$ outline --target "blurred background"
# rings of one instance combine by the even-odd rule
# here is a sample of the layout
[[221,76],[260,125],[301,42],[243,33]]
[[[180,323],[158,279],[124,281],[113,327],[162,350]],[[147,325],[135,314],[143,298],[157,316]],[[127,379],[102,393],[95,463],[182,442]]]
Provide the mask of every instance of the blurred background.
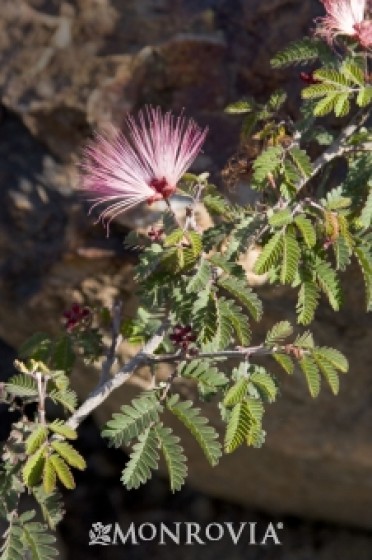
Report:
[[[17,347],[35,331],[60,332],[62,313],[73,303],[110,306],[115,298],[122,298],[128,316],[136,307],[132,272],[136,257],[124,250],[122,238],[132,224],[118,222],[112,226],[109,239],[102,225],[95,225],[76,189],[79,181],[77,168],[82,146],[94,129],[111,120],[120,125],[126,113],[149,103],[185,112],[210,129],[204,152],[195,163],[195,171],[209,171],[223,190],[219,173],[238,146],[240,120],[223,112],[225,106],[247,94],[264,101],[275,88],[284,87],[290,93],[288,109],[295,118],[300,88],[299,70],[273,71],[268,62],[274,53],[311,30],[314,18],[323,12],[319,0],[70,0],[0,0],[0,357],[3,380],[10,374]],[[243,558],[299,560],[370,559],[372,555],[372,453],[371,318],[364,313],[361,278],[351,269],[344,280],[346,306],[338,315],[322,305],[313,328],[319,344],[338,347],[351,360],[351,372],[342,379],[340,395],[334,398],[325,386],[317,400],[311,401],[301,377],[281,378],[282,394],[277,404],[271,405],[266,417],[267,441],[261,450],[241,449],[212,470],[185,433],[181,433],[190,461],[190,482],[183,491],[173,496],[161,474],[139,491],[125,492],[119,480],[127,456],[123,450],[108,450],[100,438],[98,425],[133,396],[147,373],[111,397],[102,409],[80,427],[80,449],[88,461],[88,470],[79,476],[77,491],[65,494],[67,515],[58,532],[62,559],[169,558],[176,553],[181,558]],[[266,528],[267,522],[283,522],[282,546],[236,547],[224,542],[188,549],[160,547],[150,543],[135,547],[88,547],[88,532],[92,523],[171,522],[176,520],[197,522],[252,521]],[[260,332],[277,320],[294,319],[292,293],[263,286],[261,292],[267,311]],[[97,381],[97,370],[81,366],[74,374],[74,385],[82,399]],[[204,408],[218,426],[218,415],[210,404]],[[133,351],[123,346],[123,357]],[[8,422],[4,416],[3,436]]]

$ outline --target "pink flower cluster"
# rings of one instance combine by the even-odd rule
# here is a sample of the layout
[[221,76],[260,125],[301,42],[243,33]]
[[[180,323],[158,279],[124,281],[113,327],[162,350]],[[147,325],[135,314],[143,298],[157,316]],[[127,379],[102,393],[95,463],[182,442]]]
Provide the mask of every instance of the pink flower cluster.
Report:
[[368,48],[372,47],[372,20],[367,18],[367,11],[371,9],[372,0],[321,0],[326,10],[326,16],[318,19],[317,24],[316,34],[324,38],[331,44],[339,34],[356,38],[363,48]]
[[100,134],[86,147],[84,160],[82,188],[92,195],[93,208],[98,205],[105,204],[105,208],[100,215],[101,219],[110,221],[119,214],[145,201],[150,204],[157,200],[166,199],[174,193],[178,182],[197,156],[208,132],[199,128],[194,121],[188,120],[183,116],[175,117],[169,112],[163,114],[160,108],[149,107],[139,113],[136,120],[132,115],[126,118],[126,135],[112,127],[109,134]]

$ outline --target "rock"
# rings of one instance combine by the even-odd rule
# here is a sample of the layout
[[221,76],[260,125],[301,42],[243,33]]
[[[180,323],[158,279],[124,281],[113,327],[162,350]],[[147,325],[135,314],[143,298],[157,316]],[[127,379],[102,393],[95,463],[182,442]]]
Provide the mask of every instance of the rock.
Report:
[[[204,153],[194,167],[197,172],[207,170],[215,174],[236,148],[240,119],[222,114],[223,105],[248,93],[265,99],[275,86],[290,84],[292,109],[296,93],[296,74],[271,71],[267,61],[284,40],[298,38],[320,9],[319,2],[286,0],[126,0],[124,9],[122,0],[74,0],[70,2],[3,0],[0,24],[0,94],[4,107],[0,124],[0,290],[0,338],[15,348],[38,329],[54,334],[60,329],[62,313],[73,301],[109,306],[115,297],[124,300],[126,314],[133,314],[136,304],[132,274],[134,256],[124,250],[122,241],[126,223],[114,222],[107,239],[103,227],[86,215],[86,207],[74,190],[78,182],[74,159],[90,131],[110,119],[119,124],[126,112],[146,103],[157,103],[180,110],[184,106],[202,125],[209,124],[210,132]],[[269,407],[265,424],[269,436],[261,450],[244,449],[223,459],[221,465],[212,471],[186,433],[181,432],[190,458],[191,483],[203,491],[273,512],[282,512],[368,527],[372,524],[372,496],[371,487],[372,447],[370,431],[372,413],[368,391],[372,358],[369,349],[372,321],[362,310],[360,276],[352,269],[345,279],[346,305],[342,313],[334,314],[325,305],[320,308],[314,328],[319,343],[343,349],[352,363],[351,373],[342,379],[340,396],[332,397],[325,387],[318,399],[310,400],[302,376],[280,377],[282,394],[278,403]],[[261,287],[269,315],[254,333],[257,340],[275,320],[287,319],[293,308],[293,294],[284,289]],[[143,371],[95,413],[101,423],[149,382],[148,372]],[[74,384],[82,397],[95,385],[98,371],[81,367],[74,375]],[[214,406],[202,405],[217,427],[220,423]],[[191,387],[179,383],[179,388],[196,399]],[[123,346],[120,359],[135,351]]]
[[30,130],[56,154],[64,159],[73,157],[90,130],[111,119],[120,124],[126,112],[146,103],[158,104],[180,110],[184,107],[199,120],[212,125],[207,149],[219,167],[233,151],[236,144],[238,120],[230,117],[223,120],[224,134],[222,138],[214,121],[228,102],[247,94],[265,96],[278,85],[288,83],[289,72],[272,72],[268,61],[276,49],[283,47],[283,36],[289,41],[296,38],[310,26],[312,17],[317,13],[316,2],[308,0],[299,6],[295,0],[271,0],[252,4],[243,0],[179,0],[126,0],[124,9],[120,0],[76,0],[61,3],[49,2],[41,4],[35,0],[3,0],[0,28],[0,60],[2,71],[0,78],[0,96],[7,107],[19,114]]

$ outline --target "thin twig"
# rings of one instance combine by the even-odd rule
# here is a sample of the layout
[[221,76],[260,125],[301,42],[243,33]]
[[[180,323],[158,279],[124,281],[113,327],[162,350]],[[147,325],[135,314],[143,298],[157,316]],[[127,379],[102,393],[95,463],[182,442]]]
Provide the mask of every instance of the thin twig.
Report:
[[369,116],[368,112],[367,112],[360,115],[344,128],[334,143],[331,145],[313,162],[311,174],[307,177],[300,180],[296,186],[297,191],[301,190],[309,181],[315,177],[324,166],[334,159],[340,157],[344,154],[350,151],[351,147],[344,144],[367,120]]
[[222,358],[247,358],[254,355],[270,355],[277,351],[277,347],[271,348],[261,346],[249,347],[240,347],[236,349],[212,352],[201,352],[195,355],[182,354],[178,353],[162,355],[147,355],[147,364],[166,363],[172,363],[184,361],[191,361],[197,359],[204,359],[211,358],[215,359]]
[[112,378],[108,380],[103,384],[97,386],[90,394],[85,401],[75,412],[66,423],[66,424],[75,430],[83,420],[104,401],[116,389],[128,381],[130,378],[140,366],[148,364],[148,355],[153,353],[159,346],[163,340],[168,328],[168,322],[164,322],[164,324],[159,328],[157,333],[150,339],[140,352],[133,357],[129,362],[125,364],[117,374]]

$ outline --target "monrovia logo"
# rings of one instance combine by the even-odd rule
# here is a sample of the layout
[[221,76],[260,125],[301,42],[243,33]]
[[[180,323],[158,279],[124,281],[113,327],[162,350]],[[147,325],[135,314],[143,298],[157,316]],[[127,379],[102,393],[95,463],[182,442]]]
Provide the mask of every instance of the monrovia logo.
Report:
[[100,522],[95,522],[89,532],[89,545],[123,545],[127,544],[139,545],[143,542],[155,541],[160,545],[174,544],[179,545],[205,545],[212,542],[216,542],[228,538],[235,546],[241,541],[250,546],[271,544],[282,545],[278,532],[283,526],[283,522],[270,523],[264,527],[258,527],[257,522],[241,522],[237,523],[229,522],[212,522],[204,526],[196,522],[173,522],[168,525],[162,522],[157,524],[145,522],[137,526],[132,522],[126,529],[122,529],[118,523],[105,525]]

